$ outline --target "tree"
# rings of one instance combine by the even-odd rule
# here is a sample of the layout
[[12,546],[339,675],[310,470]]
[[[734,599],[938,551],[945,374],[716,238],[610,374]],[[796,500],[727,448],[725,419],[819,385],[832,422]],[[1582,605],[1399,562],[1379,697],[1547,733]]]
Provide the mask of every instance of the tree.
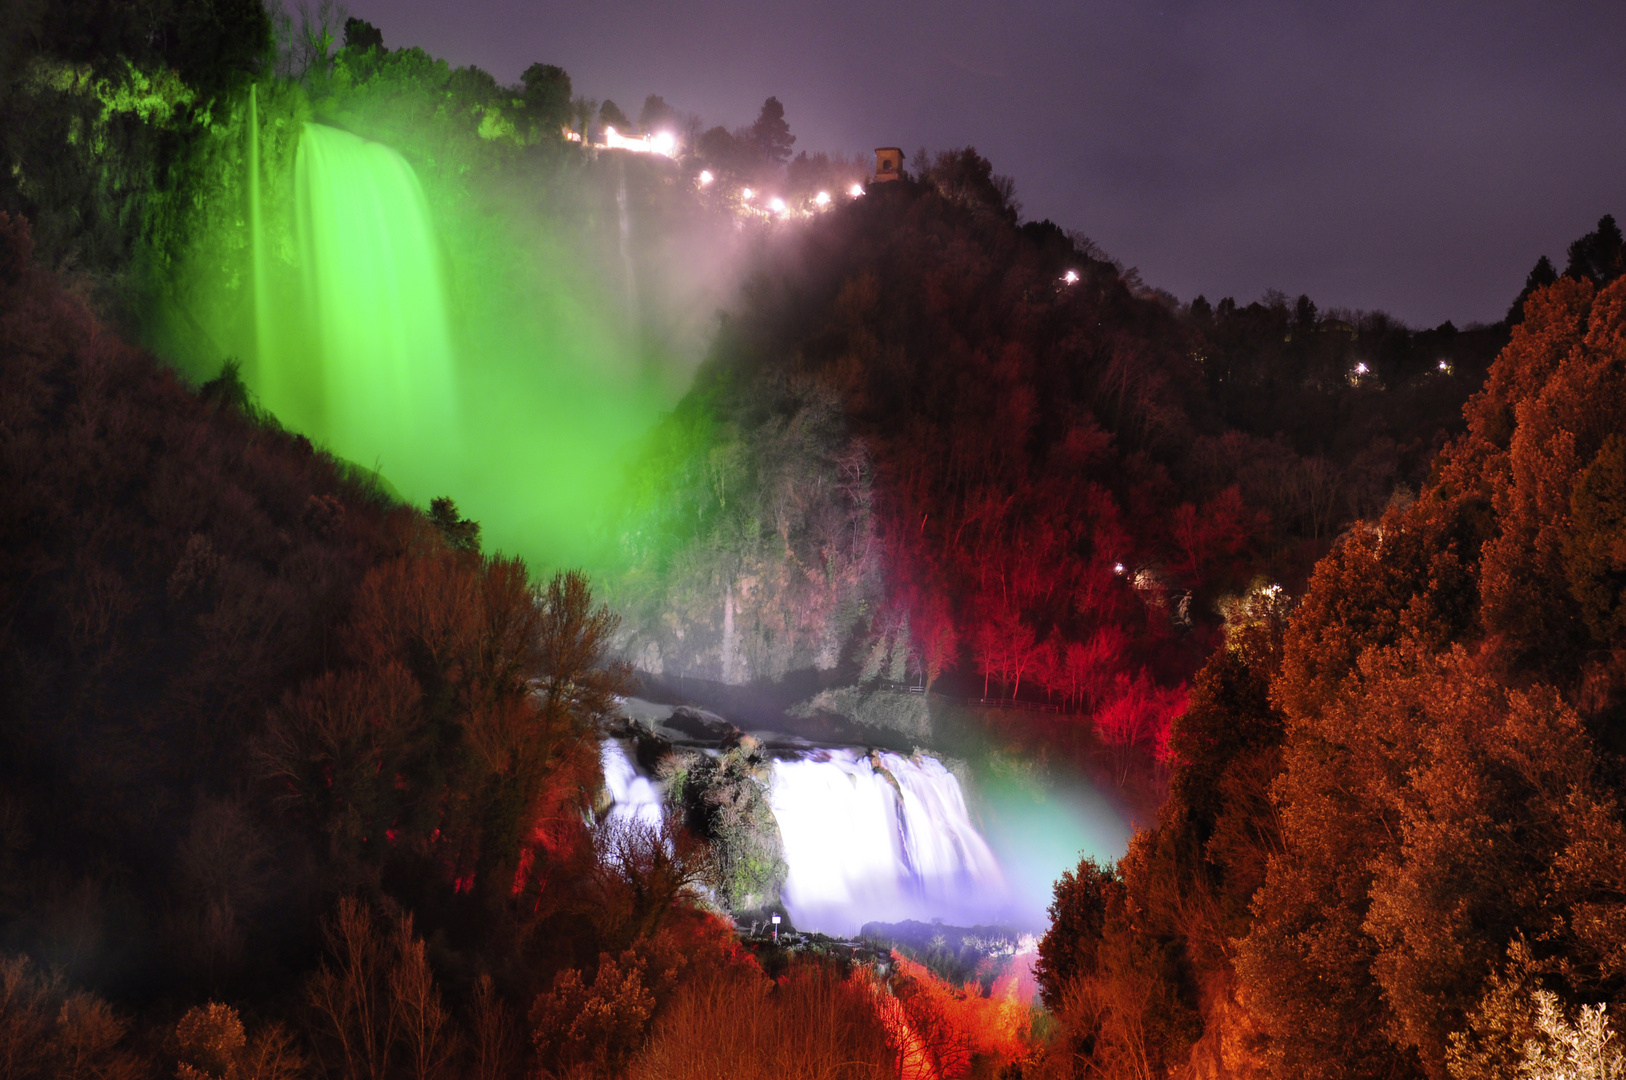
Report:
[[384,50],[383,32],[367,21],[353,17],[345,19],[343,31],[343,40],[344,48],[364,52],[371,49]]
[[784,108],[777,98],[770,96],[764,103],[757,118],[747,132],[747,140],[761,160],[773,165],[781,165],[790,158],[792,147],[796,140],[784,118]]
[[633,134],[633,125],[622,110],[611,100],[607,99],[600,106],[598,114],[598,123],[605,128],[615,128],[619,134],[628,135]]
[[1532,995],[1536,1007],[1534,1021],[1541,1038],[1528,1041],[1518,1073],[1520,1080],[1620,1080],[1626,1076],[1626,1056],[1606,1015],[1607,1005],[1582,1006],[1574,1024],[1569,1023],[1558,997],[1551,992],[1537,990]]
[[1626,639],[1626,439],[1619,434],[1608,435],[1595,458],[1577,477],[1571,496],[1572,533],[1565,541],[1565,560],[1570,590],[1580,605],[1582,616],[1598,644]]
[[440,532],[450,547],[456,551],[478,554],[480,547],[480,527],[477,522],[460,517],[454,502],[448,497],[438,497],[431,500],[429,512],[430,521]]
[[646,983],[645,960],[629,951],[618,957],[602,954],[591,986],[586,983],[579,972],[570,968],[556,976],[551,989],[537,998],[530,1013],[533,1041],[542,1066],[553,1075],[605,1078],[622,1075],[629,1060],[643,1042],[656,1002]]
[[1504,320],[1510,328],[1523,322],[1525,304],[1531,294],[1550,285],[1557,280],[1558,274],[1548,256],[1542,255],[1529,273],[1523,288],[1511,306]]
[[1307,294],[1301,294],[1296,300],[1294,312],[1294,322],[1297,331],[1301,333],[1312,331],[1315,327],[1317,320],[1317,307]]
[[659,95],[652,94],[647,96],[640,112],[638,123],[640,132],[646,135],[652,134],[658,131],[675,129],[678,123],[677,112]]
[[1612,215],[1604,215],[1599,221],[1596,229],[1573,242],[1568,251],[1568,263],[1564,276],[1590,281],[1599,287],[1606,285],[1626,272],[1626,241]]
[[570,77],[563,68],[551,64],[533,63],[522,74],[523,98],[526,110],[536,125],[549,137],[555,137],[559,130],[571,121],[572,85]]
[[378,917],[366,902],[345,896],[322,926],[326,956],[305,985],[305,998],[316,1020],[320,1061],[330,1073],[377,1080],[399,1073],[417,1080],[435,1080],[447,1073],[458,1051],[457,1033],[428,964],[424,941],[415,934],[411,913],[385,911]]
[[1112,894],[1123,887],[1111,864],[1103,865],[1087,856],[1081,859],[1076,871],[1064,871],[1053,887],[1053,901],[1047,910],[1051,920],[1050,928],[1040,941],[1034,971],[1046,1006],[1054,1010],[1060,1007],[1065,987],[1072,981],[1096,973],[1097,955]]
[[934,185],[944,197],[956,202],[989,210],[1015,224],[1020,205],[1015,200],[1014,182],[1007,177],[994,174],[992,163],[978,153],[973,146],[939,153],[922,173],[922,179]]

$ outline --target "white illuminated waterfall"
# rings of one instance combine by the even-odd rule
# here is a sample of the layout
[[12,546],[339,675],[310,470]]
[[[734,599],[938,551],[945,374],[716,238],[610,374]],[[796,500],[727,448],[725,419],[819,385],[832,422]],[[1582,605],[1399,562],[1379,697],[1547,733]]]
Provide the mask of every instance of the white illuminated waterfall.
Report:
[[[779,829],[788,870],[782,898],[792,922],[800,929],[854,935],[866,921],[939,920],[962,926],[996,922],[1012,915],[1012,898],[999,863],[970,817],[958,780],[935,757],[847,748],[811,751],[773,762],[768,798]],[[613,801],[609,816],[658,826],[662,811],[662,791],[640,772],[619,743],[605,739],[600,748],[606,791]]]
[[894,753],[842,749],[815,752],[799,759],[775,761],[769,799],[780,830],[789,870],[783,896],[789,916],[798,928],[837,934],[854,934],[864,922],[940,918],[952,924],[967,925],[995,920],[1009,901],[1003,874],[989,846],[972,823],[957,779],[938,761],[928,756],[904,757]]
[[650,780],[639,774],[621,746],[613,740],[604,740],[601,744],[601,765],[605,779],[605,786],[613,802],[610,812],[610,818],[624,818],[658,828],[662,820],[662,794]]

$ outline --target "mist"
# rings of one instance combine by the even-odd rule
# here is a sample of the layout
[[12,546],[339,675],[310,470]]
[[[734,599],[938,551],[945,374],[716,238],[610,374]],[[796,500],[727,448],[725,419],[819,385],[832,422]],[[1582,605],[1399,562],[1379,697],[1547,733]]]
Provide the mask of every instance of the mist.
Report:
[[664,156],[526,144],[523,136],[486,120],[472,133],[454,117],[415,118],[410,55],[373,81],[394,92],[277,85],[225,136],[216,206],[205,208],[178,275],[185,284],[164,298],[155,344],[200,382],[215,375],[223,358],[237,358],[250,391],[281,424],[381,480],[386,489],[421,507],[434,497],[454,494],[461,512],[481,523],[486,549],[520,555],[535,567],[603,567],[609,548],[603,513],[623,483],[624,463],[653,425],[684,394],[751,259],[769,240],[775,223],[743,218],[698,183],[698,169]]

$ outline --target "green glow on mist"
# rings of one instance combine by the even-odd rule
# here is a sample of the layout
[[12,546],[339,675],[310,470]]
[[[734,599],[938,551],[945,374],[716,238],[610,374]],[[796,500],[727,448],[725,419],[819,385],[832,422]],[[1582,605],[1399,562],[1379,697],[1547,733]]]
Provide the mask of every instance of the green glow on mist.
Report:
[[1127,850],[1131,829],[1121,810],[1083,780],[1062,783],[997,775],[979,777],[977,787],[984,834],[1000,859],[1026,925],[1044,925],[1054,883],[1063,871],[1075,870],[1082,855],[1088,855],[1103,863],[1117,861]]
[[408,500],[421,506],[437,495],[451,495],[463,513],[481,522],[487,548],[524,556],[538,572],[569,564],[601,571],[610,557],[601,528],[608,500],[623,486],[625,454],[664,410],[667,394],[646,369],[621,298],[601,295],[550,235],[545,218],[523,223],[461,204],[445,215],[432,206],[410,164],[392,148],[322,124],[304,123],[290,175],[263,178],[281,196],[262,200],[259,130],[264,121],[251,97],[247,157],[253,340],[228,339],[235,351],[254,357],[245,372],[260,400],[283,424],[360,466],[377,469]]

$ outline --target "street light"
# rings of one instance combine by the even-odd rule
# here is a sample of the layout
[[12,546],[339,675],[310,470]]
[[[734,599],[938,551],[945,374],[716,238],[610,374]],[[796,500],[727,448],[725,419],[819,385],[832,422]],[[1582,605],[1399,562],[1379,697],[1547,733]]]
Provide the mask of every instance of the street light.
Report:
[[781,916],[775,913],[771,918],[773,926],[773,939],[777,944],[779,925],[781,921]]

